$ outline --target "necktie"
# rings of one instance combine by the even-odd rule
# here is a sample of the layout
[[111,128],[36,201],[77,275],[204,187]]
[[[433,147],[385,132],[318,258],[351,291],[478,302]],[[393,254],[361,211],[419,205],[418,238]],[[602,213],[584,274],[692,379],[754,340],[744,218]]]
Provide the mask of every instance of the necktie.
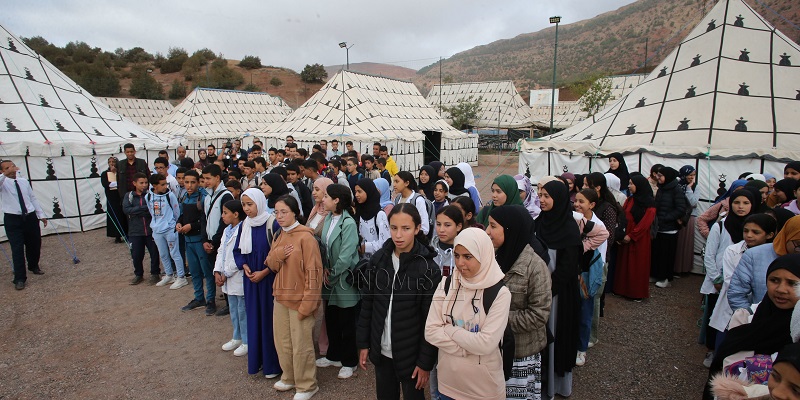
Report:
[[20,186],[17,180],[16,179],[14,180],[18,196],[18,198],[21,210],[23,216],[28,214],[27,208],[22,194]]

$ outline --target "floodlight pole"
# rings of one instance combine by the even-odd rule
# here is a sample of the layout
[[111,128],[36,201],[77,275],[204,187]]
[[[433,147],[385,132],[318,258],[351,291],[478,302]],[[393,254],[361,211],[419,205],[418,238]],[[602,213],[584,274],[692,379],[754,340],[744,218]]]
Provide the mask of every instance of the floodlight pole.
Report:
[[353,44],[352,44],[348,46],[347,43],[348,42],[340,42],[339,45],[340,48],[344,48],[346,51],[346,69],[349,70],[349,49],[353,47],[355,45]]
[[557,53],[558,39],[558,26],[560,22],[561,18],[560,16],[549,17],[549,22],[556,25],[555,32],[554,60],[553,73],[552,85],[551,98],[551,105],[550,128],[549,133],[551,136],[554,132],[553,128],[554,120],[554,104],[555,100],[556,78]]

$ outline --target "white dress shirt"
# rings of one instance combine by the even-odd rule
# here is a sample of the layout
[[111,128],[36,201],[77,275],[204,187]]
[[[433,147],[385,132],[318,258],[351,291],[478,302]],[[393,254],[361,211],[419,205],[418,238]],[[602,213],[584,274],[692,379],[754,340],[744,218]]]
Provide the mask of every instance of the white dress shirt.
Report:
[[[22,212],[14,179],[10,179],[4,175],[0,174],[0,203],[2,206],[2,211],[7,214],[22,215]],[[17,177],[17,180],[19,184],[28,214],[35,211],[38,219],[47,218],[41,205],[36,198],[33,192],[30,184],[27,179]]]

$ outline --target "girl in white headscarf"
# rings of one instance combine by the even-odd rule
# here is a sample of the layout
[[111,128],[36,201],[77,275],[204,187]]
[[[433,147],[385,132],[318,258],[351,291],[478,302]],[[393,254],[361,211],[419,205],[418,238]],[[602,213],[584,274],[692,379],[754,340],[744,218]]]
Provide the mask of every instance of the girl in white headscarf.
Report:
[[473,172],[471,166],[465,162],[460,162],[456,167],[463,172],[465,178],[464,187],[468,190],[470,197],[475,204],[477,210],[481,210],[482,204],[480,194],[477,188]]
[[527,176],[520,174],[514,176],[518,186],[523,204],[533,219],[536,219],[541,211],[540,202],[538,195],[533,189],[530,179]]
[[503,283],[504,275],[495,258],[495,252],[490,238],[485,232],[477,228],[466,228],[455,238],[453,252],[456,268],[450,279],[443,279],[436,290],[426,322],[425,339],[439,348],[438,387],[441,394],[450,398],[472,400],[505,399],[506,395],[502,358],[499,346],[508,322],[511,294],[505,286],[500,287],[489,309],[485,310],[483,298],[487,290]]
[[623,206],[627,197],[624,193],[621,192],[621,188],[620,186],[621,182],[619,178],[615,175],[611,173],[605,173],[604,175],[606,179],[607,186],[621,207]]

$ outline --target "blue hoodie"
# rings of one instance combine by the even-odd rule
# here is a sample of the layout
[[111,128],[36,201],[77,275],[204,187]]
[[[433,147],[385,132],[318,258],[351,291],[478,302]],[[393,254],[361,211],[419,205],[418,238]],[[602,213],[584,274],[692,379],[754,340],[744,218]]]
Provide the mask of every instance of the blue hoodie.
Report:
[[148,209],[153,219],[150,224],[151,228],[155,234],[161,234],[175,231],[175,227],[180,213],[178,201],[174,194],[168,191],[166,194],[157,194],[152,192],[147,195],[147,203]]

